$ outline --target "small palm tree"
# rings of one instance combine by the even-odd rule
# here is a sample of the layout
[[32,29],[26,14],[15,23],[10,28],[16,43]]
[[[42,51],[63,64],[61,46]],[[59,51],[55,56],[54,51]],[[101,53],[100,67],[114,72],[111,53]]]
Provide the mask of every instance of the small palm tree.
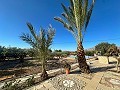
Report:
[[46,59],[47,60],[49,48],[52,43],[53,38],[55,34],[55,30],[56,29],[52,28],[51,24],[48,29],[49,30],[46,30],[42,28],[40,28],[40,33],[38,34],[37,35],[33,27],[30,23],[27,23],[27,25],[31,33],[31,35],[23,33],[20,37],[21,39],[32,46],[36,52],[35,52],[37,56],[41,62],[42,66],[42,71],[41,78],[43,79],[47,79],[48,77],[48,75],[46,71],[46,61],[47,63]]
[[83,45],[82,45],[84,37],[86,30],[87,27],[91,16],[95,1],[96,0],[92,0],[91,6],[88,1],[89,0],[70,0],[70,7],[68,8],[65,7],[63,3],[62,6],[64,10],[64,13],[62,13],[63,19],[59,17],[55,17],[54,19],[58,21],[64,25],[64,27],[68,29],[73,35],[74,36],[78,46],[77,47],[77,54],[79,66],[81,71],[85,73],[90,73],[90,71],[89,67],[86,62],[84,50]]

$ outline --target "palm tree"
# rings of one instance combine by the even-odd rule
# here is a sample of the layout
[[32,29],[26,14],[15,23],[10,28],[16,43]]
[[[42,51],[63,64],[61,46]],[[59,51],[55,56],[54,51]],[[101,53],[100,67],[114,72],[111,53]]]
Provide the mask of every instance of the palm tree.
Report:
[[42,71],[41,78],[43,79],[47,79],[48,77],[48,75],[46,71],[46,61],[47,63],[46,59],[47,60],[49,48],[52,43],[53,38],[55,34],[55,30],[56,29],[52,28],[51,24],[48,29],[49,30],[46,30],[42,28],[40,28],[40,33],[38,34],[37,35],[33,27],[30,23],[27,23],[27,25],[31,33],[31,35],[23,33],[20,37],[21,39],[32,46],[36,52],[34,52],[38,55],[37,56],[41,62],[42,66]]
[[90,19],[92,12],[94,6],[95,0],[92,0],[92,1],[91,5],[88,1],[89,0],[70,0],[70,7],[68,8],[66,8],[64,4],[62,4],[63,10],[64,8],[64,13],[62,13],[63,18],[57,17],[53,18],[63,24],[65,28],[67,28],[72,34],[74,36],[77,43],[77,55],[78,59],[79,67],[81,71],[82,72],[86,73],[90,73],[91,72],[88,65],[87,65],[85,57],[84,49],[82,44],[83,42],[84,37],[86,30],[87,27],[90,20]]

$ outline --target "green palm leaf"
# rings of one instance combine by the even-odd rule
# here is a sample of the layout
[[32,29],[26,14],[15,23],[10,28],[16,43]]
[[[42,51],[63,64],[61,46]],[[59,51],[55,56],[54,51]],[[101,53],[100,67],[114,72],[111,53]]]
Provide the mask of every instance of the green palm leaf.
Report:
[[35,39],[36,40],[38,40],[37,35],[35,32],[34,28],[33,28],[32,24],[27,22],[27,25],[31,33]]
[[[70,2],[70,6],[68,8],[64,6],[66,5],[62,4],[61,4],[64,11],[64,13],[62,13],[63,18],[57,17],[53,18],[63,24],[65,28],[66,28],[74,35],[77,42],[82,42],[84,37],[84,35],[86,31],[86,29],[90,20],[90,19],[92,12],[94,6],[95,0],[93,0],[91,6],[89,3],[89,1],[87,0],[69,0]],[[90,6],[89,8],[89,4]]]
[[31,35],[23,33],[20,37],[21,39],[32,46],[32,47],[36,47],[36,44],[34,40]]

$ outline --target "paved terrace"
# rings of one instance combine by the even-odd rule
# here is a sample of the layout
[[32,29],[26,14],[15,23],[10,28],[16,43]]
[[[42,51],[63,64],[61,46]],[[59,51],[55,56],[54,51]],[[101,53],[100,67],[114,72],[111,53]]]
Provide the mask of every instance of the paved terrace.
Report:
[[[92,59],[91,59],[86,62],[89,64],[92,71],[92,74],[86,74],[80,73],[79,68],[77,68],[75,67],[79,64],[74,64],[72,65],[72,69],[73,69],[70,74],[66,75],[67,74],[62,74],[45,81],[41,83],[34,86],[30,87],[24,90],[120,90],[120,73],[117,73],[116,71],[116,67],[115,69],[116,62],[112,61],[111,60],[110,64],[100,64],[98,60]],[[58,72],[63,71],[63,69],[57,69],[48,71],[47,70],[48,74],[54,74]],[[19,78],[16,80],[20,80],[22,81],[21,83],[26,81],[30,76],[26,76],[26,77]],[[35,75],[34,74],[35,78],[39,78],[40,77],[40,73],[39,73]],[[0,82],[0,89],[4,84],[4,82]]]
[[27,89],[25,90],[120,90],[120,73],[117,73],[116,70],[115,66],[116,64],[115,62],[111,62],[111,64],[100,64],[98,60],[94,60],[94,59],[88,62],[90,65],[91,69],[93,72],[93,73],[88,75],[86,74],[80,73],[79,68],[77,68],[71,71],[71,74],[65,75],[67,74],[63,74],[50,79],[45,81],[45,82],[42,83],[34,86]]

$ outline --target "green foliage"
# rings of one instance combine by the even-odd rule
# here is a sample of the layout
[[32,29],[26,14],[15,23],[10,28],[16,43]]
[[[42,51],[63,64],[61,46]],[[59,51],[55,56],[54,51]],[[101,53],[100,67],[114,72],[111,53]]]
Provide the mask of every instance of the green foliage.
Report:
[[36,56],[35,50],[32,48],[31,48],[27,50],[27,55],[29,55],[29,57],[33,57],[32,58]]
[[26,58],[27,51],[24,49],[19,48],[15,47],[8,47],[8,48],[0,46],[0,59],[4,59],[2,60],[9,59],[24,59],[25,56]]
[[19,81],[13,80],[14,81],[6,82],[5,82],[4,86],[1,88],[4,90],[22,90],[20,86],[19,87],[20,79]]
[[106,42],[103,42],[95,46],[95,50],[101,52],[101,55],[104,55],[110,47],[110,44]]
[[50,54],[52,55],[50,56],[54,57],[63,58],[61,57],[66,57],[71,54],[70,53],[69,51],[56,50]]
[[95,51],[85,51],[85,55],[88,56],[94,56]]
[[5,47],[0,46],[0,60],[3,59],[1,60],[5,60],[7,51]]
[[109,52],[109,54],[112,53],[117,53],[117,46],[115,44],[111,44],[107,42],[101,42],[103,43],[99,43],[99,44],[95,46],[95,50],[98,52],[101,52],[101,55],[108,55]]
[[38,34],[36,33],[34,28],[33,27],[31,23],[27,23],[27,25],[30,31],[30,34],[27,34],[23,33],[20,37],[21,39],[32,46],[35,51],[36,54],[40,61],[41,61],[42,65],[42,72],[45,71],[45,66],[47,61],[46,60],[48,59],[49,53],[49,48],[52,43],[54,35],[55,35],[55,29],[50,25],[47,30],[46,30],[41,27],[40,29],[40,33]]
[[36,33],[33,27],[30,23],[27,23],[27,25],[31,33],[31,34],[32,35],[23,33],[20,37],[21,39],[32,46],[36,53],[37,55],[38,53],[37,57],[38,55],[40,59],[42,58],[43,59],[47,58],[48,53],[50,45],[52,44],[52,40],[55,34],[55,29],[51,27],[53,26],[49,26],[48,30],[46,30],[41,27],[40,30],[40,34],[36,34]]
[[62,57],[67,57],[68,55],[66,53],[62,53]]
[[28,87],[34,85],[35,83],[34,76],[32,76],[26,80],[27,85]]
[[62,52],[62,50],[56,50],[53,52]]
[[75,38],[77,42],[78,44],[78,42],[82,42],[85,34],[86,29],[90,20],[90,19],[92,12],[94,6],[95,0],[92,0],[92,2],[90,5],[89,0],[69,0],[70,4],[70,6],[68,9],[63,3],[62,5],[64,12],[65,13],[62,13],[63,18],[57,17],[53,18],[63,24],[66,29],[67,27],[68,31],[70,31],[72,33]]

